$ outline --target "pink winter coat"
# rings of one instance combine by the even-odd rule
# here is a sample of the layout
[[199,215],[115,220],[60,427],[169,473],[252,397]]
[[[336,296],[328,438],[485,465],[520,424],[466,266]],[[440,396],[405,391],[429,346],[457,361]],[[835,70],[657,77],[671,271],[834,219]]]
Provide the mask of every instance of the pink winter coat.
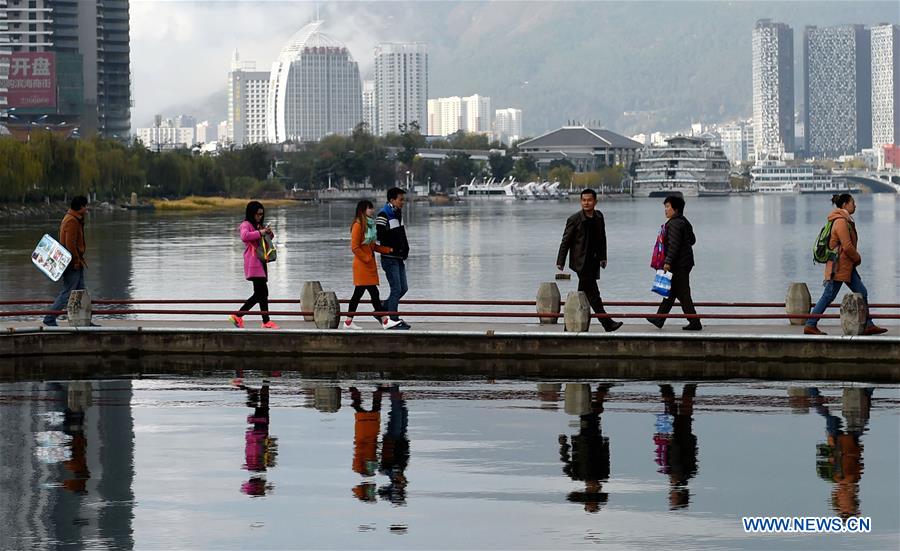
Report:
[[245,243],[245,248],[243,256],[244,269],[245,279],[258,278],[267,278],[266,270],[262,262],[257,256],[256,250],[260,246],[261,232],[255,229],[249,221],[243,221],[239,228],[241,240]]

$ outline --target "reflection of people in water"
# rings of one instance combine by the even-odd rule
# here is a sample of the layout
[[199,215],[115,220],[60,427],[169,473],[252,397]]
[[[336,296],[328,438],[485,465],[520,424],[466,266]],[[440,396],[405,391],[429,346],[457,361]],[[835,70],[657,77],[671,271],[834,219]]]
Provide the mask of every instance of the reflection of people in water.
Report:
[[[352,466],[353,471],[364,477],[374,476],[377,468],[377,453],[378,435],[380,428],[380,415],[382,392],[380,385],[373,394],[371,410],[362,409],[362,399],[360,391],[355,387],[350,387],[351,401],[351,407],[355,410],[354,437],[354,452]],[[370,482],[364,482],[354,488],[353,492],[360,500],[374,502],[376,490],[375,485]]]
[[409,461],[409,441],[407,436],[408,418],[408,411],[404,397],[396,384],[386,388],[390,397],[390,409],[388,415],[388,422],[382,437],[381,452],[381,459],[379,472],[389,477],[389,484],[381,487],[377,492],[382,499],[387,499],[396,505],[405,505],[407,480],[404,473]]
[[845,388],[842,397],[842,412],[847,424],[846,431],[843,427],[841,419],[831,413],[817,388],[808,388],[810,403],[818,413],[826,419],[826,442],[817,446],[817,472],[821,478],[835,483],[832,493],[832,506],[835,512],[843,518],[860,515],[859,484],[863,470],[861,437],[869,420],[873,388]]
[[72,457],[63,463],[68,472],[62,486],[73,493],[87,494],[87,482],[91,477],[87,462],[87,442],[84,431],[85,409],[91,405],[92,385],[88,382],[74,382],[68,384],[67,393],[67,404],[63,414],[63,432],[72,438],[69,444]]
[[[353,489],[353,494],[362,501],[375,503],[378,497],[389,500],[396,505],[405,505],[407,481],[405,472],[409,459],[409,441],[407,436],[408,412],[404,398],[397,385],[386,386],[381,384],[374,390],[371,410],[363,410],[361,393],[354,387],[350,387],[351,405],[355,411],[355,424],[353,470],[364,477],[374,477],[377,471],[388,477],[389,483],[378,488],[374,481],[363,481]],[[385,392],[390,396],[390,410],[388,414],[388,422],[382,437],[379,462],[378,435],[380,428],[380,414],[382,397]]]
[[247,420],[249,426],[245,432],[245,462],[243,468],[255,474],[247,481],[242,484],[241,491],[250,496],[263,496],[274,487],[267,481],[264,474],[268,469],[276,466],[278,449],[277,438],[269,434],[270,417],[269,408],[269,382],[264,380],[262,386],[257,390],[245,385],[240,378],[235,378],[236,386],[247,392],[247,400],[246,405],[254,410]]
[[658,472],[668,475],[670,484],[669,499],[670,510],[685,508],[689,505],[690,494],[687,483],[697,472],[697,438],[692,431],[692,419],[693,403],[696,391],[696,384],[685,384],[680,400],[676,399],[673,387],[668,384],[660,385],[661,399],[665,407],[665,413],[657,416],[657,430],[653,438],[656,448],[656,462],[659,467]]
[[[571,436],[571,444],[567,435],[559,435],[560,459],[563,463],[563,472],[573,480],[585,482],[584,492],[571,492],[567,497],[568,501],[583,503],[585,511],[593,513],[598,512],[601,506],[608,501],[608,494],[602,491],[602,484],[608,480],[610,473],[610,462],[609,439],[602,435],[601,416],[603,409],[603,403],[612,385],[602,383],[591,398],[589,411],[580,415],[580,429],[578,434]],[[590,386],[584,385],[588,391]]]

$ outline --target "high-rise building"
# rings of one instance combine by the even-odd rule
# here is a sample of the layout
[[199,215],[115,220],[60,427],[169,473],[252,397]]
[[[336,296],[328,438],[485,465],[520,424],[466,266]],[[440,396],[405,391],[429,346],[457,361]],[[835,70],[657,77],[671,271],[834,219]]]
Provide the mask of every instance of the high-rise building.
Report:
[[872,148],[882,148],[887,144],[897,144],[900,139],[900,26],[893,24],[871,26],[872,124]]
[[362,98],[363,120],[367,127],[369,132],[374,133],[377,126],[377,116],[375,100],[375,82],[372,80],[364,80],[362,84]]
[[228,121],[226,120],[220,122],[216,127],[216,131],[217,141],[223,144],[230,144],[230,139],[228,133]]
[[755,25],[752,35],[752,69],[754,141],[756,156],[779,155],[794,152],[794,85],[793,62],[793,30],[790,26],[767,19],[760,19]]
[[426,45],[421,43],[382,43],[375,48],[375,70],[374,68],[376,125],[374,133],[384,135],[390,132],[398,132],[401,125],[406,125],[416,122],[424,131],[427,117],[428,79],[428,55]]
[[9,6],[7,0],[0,0],[0,125],[4,124],[7,114],[8,99],[7,101],[9,69],[9,57],[11,54],[9,43],[8,24],[8,14],[6,8]]
[[125,140],[130,133],[131,121],[129,22],[129,0],[7,0],[0,8],[6,16],[11,49],[10,68],[10,82],[16,93],[8,94],[9,106],[18,120],[24,122],[41,118],[44,124],[80,126],[83,134],[95,131],[105,137]]
[[476,94],[463,99],[466,106],[466,131],[475,133],[490,134],[492,130],[493,114],[491,107],[491,97],[483,96]]
[[200,144],[204,144],[208,142],[215,141],[210,139],[215,137],[210,134],[210,126],[209,121],[202,121],[195,126],[195,137],[196,143]]
[[185,120],[183,115],[174,119],[158,119],[158,124],[151,127],[136,128],[136,137],[149,149],[180,149],[189,148],[197,142],[195,125],[181,126],[180,122]]
[[496,109],[494,115],[494,138],[499,141],[508,145],[524,137],[522,127],[522,110],[514,108]]
[[228,75],[227,101],[228,105],[228,138],[229,142],[239,147],[249,144],[265,142],[267,138],[267,108],[270,73],[256,70],[255,62],[240,60],[239,52],[235,50],[232,57],[231,69]]
[[466,132],[490,134],[492,130],[492,124],[491,97],[476,95],[461,98],[457,96],[432,99],[428,100],[428,134],[433,135],[446,136],[461,130]]
[[270,143],[281,143],[287,140],[314,141],[331,134],[349,134],[362,120],[362,89],[358,65],[344,44],[320,32],[323,21],[315,21],[303,27],[289,41],[273,64],[270,77],[267,107],[267,138]]
[[731,123],[719,127],[718,132],[721,138],[721,145],[726,156],[732,164],[736,164],[747,161],[753,160],[753,127],[752,123],[743,121]]
[[835,157],[857,153],[862,149],[871,147],[871,68],[869,31],[861,25],[843,25],[830,27],[807,26],[804,33],[804,88],[805,108],[804,127],[806,142],[806,151],[808,155]]

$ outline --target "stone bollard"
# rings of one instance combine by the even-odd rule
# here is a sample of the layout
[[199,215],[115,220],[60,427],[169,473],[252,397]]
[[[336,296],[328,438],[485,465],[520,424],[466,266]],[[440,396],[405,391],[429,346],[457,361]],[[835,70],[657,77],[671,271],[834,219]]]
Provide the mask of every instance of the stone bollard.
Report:
[[565,402],[564,409],[566,414],[579,416],[587,414],[591,412],[590,399],[590,385],[583,383],[567,383],[565,387]]
[[[539,285],[536,301],[536,308],[538,313],[560,313],[561,301],[561,297],[559,289],[555,282],[544,282]],[[540,324],[557,324],[559,317],[540,317]]]
[[867,307],[861,294],[857,293],[847,293],[843,298],[840,308],[840,319],[843,332],[844,335],[861,335],[866,327],[866,319],[868,315]]
[[589,330],[591,311],[589,303],[585,293],[580,291],[573,291],[568,294],[566,299],[564,317],[565,331],[570,332],[584,332]]
[[[301,293],[301,311],[313,311],[315,304],[317,295],[324,290],[323,289],[319,281],[306,281],[303,285]],[[314,315],[303,315],[304,321],[314,321]]]
[[842,389],[841,413],[845,420],[847,433],[855,434],[861,434],[870,418],[871,400],[868,389],[856,387]]
[[131,193],[130,201],[130,205],[133,207],[137,207],[138,205],[138,199],[136,191]]
[[87,290],[73,290],[70,295],[67,305],[67,314],[69,326],[78,327],[91,326],[92,309],[90,296]]
[[341,391],[339,387],[333,386],[321,386],[314,389],[314,405],[315,409],[321,412],[333,413],[339,411],[341,404]]
[[[799,283],[795,282],[790,284],[785,300],[786,313],[790,315],[801,315],[810,313],[812,306],[811,297],[806,283]],[[803,325],[807,319],[795,318],[789,318],[790,325]]]
[[314,308],[314,321],[317,329],[337,329],[339,325],[340,315],[339,304],[335,292],[331,291],[321,291],[316,297]]

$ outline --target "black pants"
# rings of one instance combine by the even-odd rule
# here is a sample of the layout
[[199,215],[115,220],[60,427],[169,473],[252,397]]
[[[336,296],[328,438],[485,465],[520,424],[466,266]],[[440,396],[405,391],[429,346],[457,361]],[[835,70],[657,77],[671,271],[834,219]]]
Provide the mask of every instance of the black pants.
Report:
[[[674,305],[676,298],[680,303],[682,310],[685,314],[696,314],[696,312],[691,295],[689,275],[691,271],[672,271],[673,275],[671,285],[671,290],[669,296],[663,299],[658,309],[658,314],[668,314]],[[702,326],[699,318],[687,319],[690,326]],[[664,323],[667,318],[659,318],[660,322]]]
[[[368,286],[355,286],[348,308],[348,312],[355,312],[362,297],[364,292],[368,291],[373,307],[375,311],[382,311],[382,304],[380,300],[379,291],[377,285],[370,285]],[[381,321],[381,317],[376,315],[374,319]]]
[[[589,303],[594,312],[598,314],[606,314],[597,284],[596,273],[598,271],[589,269],[584,271],[577,273],[579,280],[578,291],[583,291],[586,295]],[[600,318],[600,324],[606,329],[614,322],[611,318]]]
[[[259,304],[261,311],[269,311],[268,300],[267,278],[255,277],[250,279],[253,285],[253,293],[241,307],[237,317],[243,317],[254,305]],[[270,319],[269,314],[263,314],[262,319],[263,323],[267,323]]]

